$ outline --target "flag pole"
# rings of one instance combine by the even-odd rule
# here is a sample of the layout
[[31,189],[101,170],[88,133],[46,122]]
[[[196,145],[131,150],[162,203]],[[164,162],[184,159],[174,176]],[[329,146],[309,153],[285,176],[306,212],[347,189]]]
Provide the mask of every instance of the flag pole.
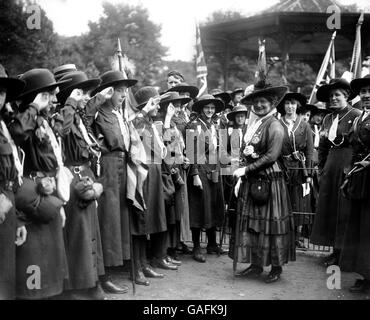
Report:
[[361,78],[361,27],[364,20],[364,11],[362,10],[358,21],[356,25],[356,36],[352,55],[350,71],[352,74],[352,79]]
[[[135,276],[135,268],[133,247],[132,230],[131,221],[132,209],[130,205],[129,204],[128,210],[128,214],[129,234],[130,250],[130,254],[131,260],[130,258],[131,266],[131,278],[133,291],[133,295],[137,294],[136,293]],[[127,75],[123,67],[122,60],[123,58],[121,45],[119,37],[117,40],[117,55],[118,59],[119,69],[124,75],[127,79]],[[131,150],[127,150],[128,153]],[[122,113],[123,119],[124,117]]]

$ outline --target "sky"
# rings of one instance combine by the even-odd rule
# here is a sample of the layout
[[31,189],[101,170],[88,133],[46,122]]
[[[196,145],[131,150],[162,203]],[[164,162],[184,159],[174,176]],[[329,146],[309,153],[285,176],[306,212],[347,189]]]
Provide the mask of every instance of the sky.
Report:
[[[176,60],[191,61],[194,54],[195,38],[195,21],[204,21],[213,11],[224,10],[238,11],[244,15],[251,15],[267,8],[279,2],[278,0],[185,0],[111,0],[108,2],[117,3],[124,3],[134,5],[141,5],[148,9],[150,19],[157,24],[162,25],[162,34],[160,40],[163,45],[169,48],[166,60]],[[68,36],[79,35],[88,31],[88,21],[97,21],[103,11],[102,6],[103,0],[36,0],[46,12],[47,16],[52,20],[54,26],[54,30],[61,35]],[[345,4],[357,3],[361,7],[370,7],[370,0],[340,0],[340,3]]]

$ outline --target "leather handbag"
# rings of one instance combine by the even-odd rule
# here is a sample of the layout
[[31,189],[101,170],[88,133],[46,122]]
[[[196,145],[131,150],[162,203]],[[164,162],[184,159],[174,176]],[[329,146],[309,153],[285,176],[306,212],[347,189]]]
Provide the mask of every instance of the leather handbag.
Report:
[[250,177],[250,188],[249,193],[254,202],[259,205],[263,205],[263,204],[267,203],[270,196],[271,190],[271,183],[269,178],[265,175],[256,175]]

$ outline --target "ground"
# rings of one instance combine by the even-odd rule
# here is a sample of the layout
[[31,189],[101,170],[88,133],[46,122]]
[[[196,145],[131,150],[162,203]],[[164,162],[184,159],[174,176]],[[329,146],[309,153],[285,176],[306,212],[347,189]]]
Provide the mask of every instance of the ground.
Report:
[[[327,288],[327,279],[331,274],[327,274],[322,262],[323,256],[316,253],[298,252],[296,261],[285,265],[280,281],[272,284],[265,284],[263,278],[267,275],[268,269],[266,267],[261,279],[234,278],[232,270],[232,260],[227,256],[207,255],[207,263],[199,263],[193,260],[190,255],[181,255],[182,265],[178,271],[156,270],[165,274],[165,279],[150,279],[150,286],[144,286],[136,285],[136,294],[133,296],[132,285],[128,278],[129,273],[118,270],[113,273],[113,281],[118,284],[127,284],[130,289],[128,293],[121,295],[109,295],[109,299],[126,300],[233,300],[259,300],[263,299],[270,300],[361,300],[370,299],[370,294],[352,294],[347,290],[355,281],[356,275],[352,273],[341,273],[341,290],[335,289],[331,290]],[[242,270],[249,265],[239,264],[237,270]]]

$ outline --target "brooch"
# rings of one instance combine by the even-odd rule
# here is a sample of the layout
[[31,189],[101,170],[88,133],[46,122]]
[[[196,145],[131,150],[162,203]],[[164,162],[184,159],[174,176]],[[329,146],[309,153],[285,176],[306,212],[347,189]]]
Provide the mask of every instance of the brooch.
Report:
[[252,137],[254,138],[251,139],[251,143],[254,144],[258,144],[260,141],[260,137],[256,135]]

